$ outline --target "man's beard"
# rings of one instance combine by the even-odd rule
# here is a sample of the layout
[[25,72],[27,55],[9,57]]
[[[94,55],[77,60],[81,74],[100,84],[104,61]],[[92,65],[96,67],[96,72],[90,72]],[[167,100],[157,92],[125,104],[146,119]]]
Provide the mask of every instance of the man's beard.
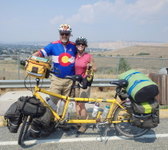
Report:
[[61,39],[61,41],[64,43],[66,43],[70,40],[68,39]]

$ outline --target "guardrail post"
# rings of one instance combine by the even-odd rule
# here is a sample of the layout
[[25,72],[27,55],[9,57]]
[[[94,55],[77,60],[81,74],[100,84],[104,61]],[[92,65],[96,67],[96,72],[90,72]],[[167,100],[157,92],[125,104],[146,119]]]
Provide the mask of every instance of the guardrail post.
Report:
[[149,76],[158,86],[159,89],[159,93],[157,97],[156,98],[159,102],[159,104],[167,105],[168,103],[168,75],[163,75],[154,73],[150,73]]

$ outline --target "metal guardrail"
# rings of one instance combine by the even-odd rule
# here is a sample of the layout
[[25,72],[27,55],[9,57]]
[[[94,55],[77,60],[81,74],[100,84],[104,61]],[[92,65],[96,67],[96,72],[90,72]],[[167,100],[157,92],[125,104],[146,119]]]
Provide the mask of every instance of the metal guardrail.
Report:
[[[21,80],[0,80],[0,88],[25,88],[25,83],[27,87],[34,87],[36,85],[36,81],[34,80],[25,80],[27,81]],[[109,83],[109,82],[117,80],[118,79],[94,79],[92,85],[92,87],[113,87],[116,86]],[[45,87],[43,88],[47,88],[49,87],[51,82],[50,81],[49,79],[45,79],[47,80],[42,80],[40,86]]]

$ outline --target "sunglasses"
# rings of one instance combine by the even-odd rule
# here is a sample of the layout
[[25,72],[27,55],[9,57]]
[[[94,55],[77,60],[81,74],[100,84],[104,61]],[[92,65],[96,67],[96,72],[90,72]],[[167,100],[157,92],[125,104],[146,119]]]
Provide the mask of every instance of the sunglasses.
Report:
[[79,45],[86,46],[86,45],[82,43],[79,43],[75,45]]
[[66,35],[64,36],[69,36],[71,34],[67,33],[60,33],[61,36]]

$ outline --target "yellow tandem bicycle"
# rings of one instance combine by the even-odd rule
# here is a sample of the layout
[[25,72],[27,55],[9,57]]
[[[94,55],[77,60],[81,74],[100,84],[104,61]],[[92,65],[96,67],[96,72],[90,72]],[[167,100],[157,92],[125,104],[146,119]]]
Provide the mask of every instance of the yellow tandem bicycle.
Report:
[[[132,113],[127,110],[126,106],[126,102],[121,100],[121,101],[117,100],[117,98],[123,89],[123,88],[127,86],[127,81],[125,80],[118,80],[110,82],[110,84],[112,84],[116,85],[116,92],[114,98],[110,99],[102,98],[87,98],[71,97],[62,95],[48,91],[44,89],[39,86],[41,80],[40,79],[48,77],[47,73],[50,74],[50,66],[48,61],[45,62],[40,60],[45,58],[41,58],[38,61],[36,57],[33,60],[32,58],[27,61],[26,69],[28,73],[28,75],[36,77],[36,84],[33,90],[33,96],[37,98],[43,105],[51,111],[54,117],[54,121],[55,121],[57,125],[62,123],[67,124],[78,124],[82,123],[82,124],[109,125],[113,124],[118,133],[127,137],[136,137],[144,135],[144,134],[150,130],[149,128],[140,128],[136,126],[132,123]],[[106,117],[102,119],[102,115],[101,117],[102,112],[98,111],[97,115],[95,118],[87,119],[74,119],[66,118],[66,116],[70,102],[80,102],[78,101],[87,103],[91,102],[106,103],[110,104],[110,108],[108,113]],[[51,107],[41,95],[41,93],[47,94],[47,95],[56,97],[65,101],[63,111],[61,115]],[[18,140],[18,144],[21,145],[23,144],[27,134],[29,126],[30,126],[33,119],[31,116],[24,116],[24,117],[20,131]],[[79,80],[79,76],[75,75],[73,76],[68,76],[67,78],[72,80],[74,84],[73,83],[74,86],[75,82]],[[37,71],[39,69],[38,66],[43,66],[43,70],[41,74]],[[41,62],[45,64],[46,65],[40,65]],[[32,67],[35,64],[36,69]],[[33,70],[36,70],[36,73],[33,72]]]

